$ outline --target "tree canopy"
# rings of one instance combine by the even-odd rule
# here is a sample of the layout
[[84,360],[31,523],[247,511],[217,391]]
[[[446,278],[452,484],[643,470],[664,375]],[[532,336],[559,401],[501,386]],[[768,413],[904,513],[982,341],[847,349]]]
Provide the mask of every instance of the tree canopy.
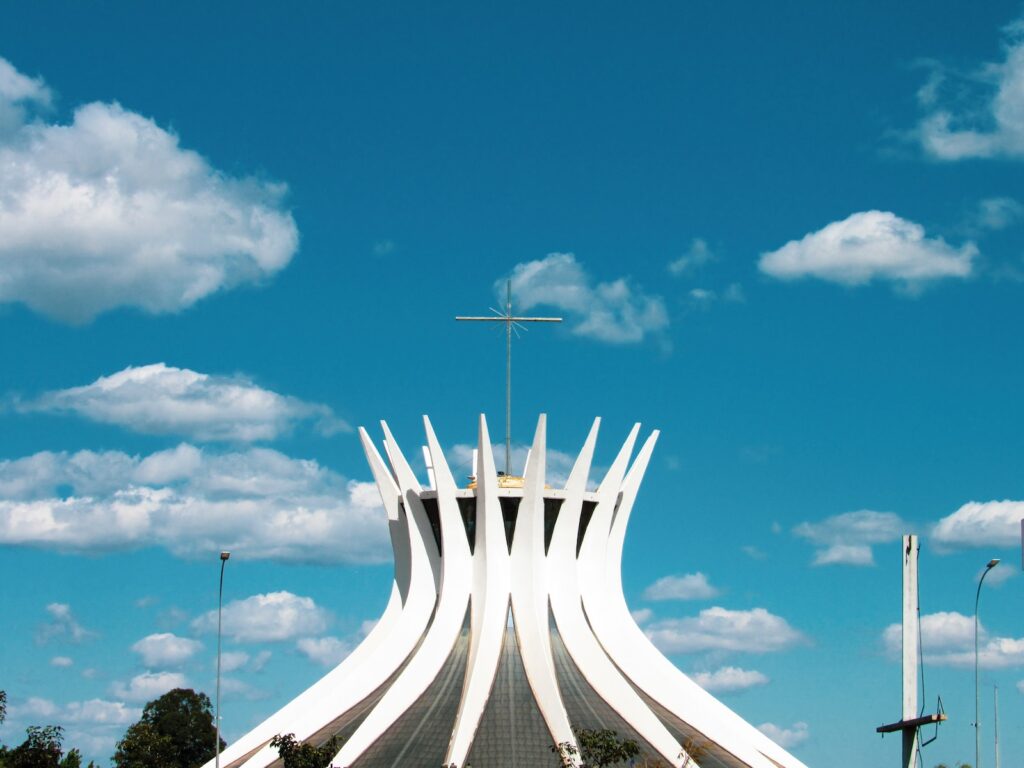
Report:
[[315,747],[309,744],[298,742],[293,733],[282,735],[277,735],[271,739],[270,746],[278,750],[278,754],[283,760],[284,768],[330,768],[331,759],[338,753],[341,743],[337,737],[333,737],[320,747]]
[[569,742],[562,742],[551,747],[551,751],[558,755],[561,765],[569,765],[573,757],[579,756],[582,768],[603,768],[619,763],[625,763],[640,754],[639,746],[634,740],[621,737],[614,731],[609,729],[594,730],[574,727],[573,729],[578,747]]
[[128,728],[124,736],[118,743],[112,760],[115,768],[198,768],[214,756],[216,732],[210,699],[206,694],[189,689],[178,688],[171,691],[145,705],[141,719]]

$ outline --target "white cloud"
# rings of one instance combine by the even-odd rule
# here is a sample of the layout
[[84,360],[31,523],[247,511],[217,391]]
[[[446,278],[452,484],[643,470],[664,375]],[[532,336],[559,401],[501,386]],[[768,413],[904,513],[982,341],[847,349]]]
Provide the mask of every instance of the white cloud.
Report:
[[817,523],[804,522],[793,528],[794,534],[813,543],[816,548],[813,566],[836,564],[866,566],[875,565],[871,545],[900,540],[908,525],[895,513],[859,510],[829,517]]
[[929,107],[929,111],[918,125],[917,136],[925,152],[938,159],[952,161],[968,158],[1024,157],[1024,17],[1004,28],[1003,46],[1004,59],[997,63],[987,63],[974,72],[962,76],[941,68],[934,70],[924,90],[923,105]]
[[17,71],[7,60],[0,58],[0,139],[6,138],[10,134],[15,132],[25,123],[27,109],[31,106],[46,108],[51,104],[52,94],[41,78],[31,78]]
[[638,625],[644,624],[654,617],[654,612],[648,608],[643,608],[639,609],[631,610],[631,616]]
[[[974,618],[955,612],[938,612],[921,616],[921,643],[925,661],[937,665],[956,667],[972,667],[974,663]],[[983,625],[979,625],[979,666],[994,669],[1020,666],[1024,665],[1024,638],[1016,638],[991,636]],[[894,659],[900,657],[902,645],[902,625],[892,623],[883,631],[883,641],[887,654]]]
[[740,548],[742,552],[752,559],[759,560],[763,560],[767,558],[767,554],[763,550],[756,546],[752,545],[745,545]]
[[[611,282],[595,284],[572,253],[552,253],[543,259],[517,264],[511,275],[513,294],[518,308],[526,312],[539,305],[553,307],[569,315],[572,333],[611,343],[637,343],[647,335],[664,330],[670,324],[662,297],[646,295],[626,278],[620,278]],[[495,289],[503,298],[505,294],[505,279],[496,282]]]
[[249,178],[235,178],[213,168],[198,153],[181,147],[177,136],[118,104],[94,102],[77,107],[70,125],[25,119],[28,102],[45,105],[50,94],[41,81],[26,78],[0,58],[0,231],[0,302],[20,302],[52,318],[71,323],[87,322],[101,312],[125,305],[153,313],[176,312],[219,290],[266,279],[286,266],[298,248],[298,232],[292,216],[280,207],[285,187]]
[[991,546],[1000,547],[1016,546],[1020,543],[1021,529],[1021,521],[1024,517],[1024,501],[1005,500],[1001,501],[978,502],[972,501],[963,505],[953,513],[941,519],[932,530],[932,541],[944,548],[957,548]]
[[848,286],[860,286],[877,279],[895,282],[908,291],[918,290],[928,282],[943,278],[966,278],[972,274],[972,262],[979,252],[974,243],[969,241],[958,249],[948,244],[941,238],[927,238],[923,226],[888,212],[873,210],[853,214],[844,220],[831,223],[820,230],[809,233],[800,240],[790,241],[777,250],[761,254],[758,266],[761,271],[777,279],[790,280],[811,277]]
[[758,729],[780,746],[787,749],[795,747],[806,741],[809,737],[809,728],[806,722],[797,722],[788,728],[782,728],[770,722],[766,722],[758,726]]
[[[317,606],[312,598],[300,596],[285,591],[254,595],[244,599],[230,602],[223,609],[223,631],[225,635],[241,642],[283,641],[306,635],[320,634],[326,629],[329,617],[327,611]],[[208,633],[217,630],[217,611],[210,611],[191,622],[193,630],[200,633]]]
[[288,433],[298,422],[311,421],[323,435],[351,429],[325,405],[309,403],[262,388],[243,376],[215,376],[158,364],[130,367],[87,385],[50,392],[33,401],[18,404],[19,409],[26,411],[72,412],[97,422],[113,424],[148,434],[177,434],[201,441],[237,441],[272,440]]
[[372,249],[375,256],[384,256],[392,254],[395,251],[396,245],[393,240],[382,240],[374,243]]
[[17,703],[12,703],[9,707],[9,716],[13,719],[17,718],[28,719],[35,717],[42,718],[51,718],[57,715],[59,708],[53,701],[40,697],[30,697],[23,702]]
[[696,270],[709,262],[714,260],[715,256],[703,239],[695,238],[686,252],[668,264],[668,271],[675,276],[680,276]]
[[130,708],[123,702],[108,701],[99,699],[93,699],[82,702],[72,702],[67,705],[64,717],[68,722],[77,723],[87,723],[105,725],[126,725],[137,721],[141,715],[141,709]]
[[705,574],[701,572],[691,574],[666,576],[657,580],[646,588],[643,594],[644,599],[657,601],[664,600],[700,600],[713,598],[719,594],[719,590],[710,584]]
[[152,700],[173,689],[188,687],[188,681],[184,674],[177,672],[147,672],[134,676],[127,684],[120,682],[113,683],[110,690],[114,696],[133,702],[143,702]]
[[223,678],[222,683],[222,688],[225,698],[238,700],[239,699],[253,701],[265,699],[269,697],[269,693],[244,681],[233,678]]
[[68,552],[102,552],[160,546],[180,557],[205,557],[226,548],[247,558],[297,562],[386,562],[390,555],[386,522],[374,484],[349,481],[311,460],[293,459],[271,449],[253,448],[241,452],[213,453],[187,445],[142,457],[116,452],[41,453],[20,459],[0,461],[0,544],[30,546]]
[[50,659],[50,665],[57,668],[67,668],[72,666],[74,662],[70,657],[64,656],[56,656]]
[[807,642],[806,638],[783,618],[775,615],[762,608],[755,608],[751,610],[731,610],[716,606],[704,610],[696,617],[659,620],[647,626],[646,633],[660,650],[667,653],[688,653],[712,651],[764,653],[784,650]]
[[738,667],[726,666],[712,672],[701,672],[693,675],[693,679],[702,687],[710,692],[732,692],[745,690],[749,688],[764,685],[770,682],[769,678],[761,672],[754,670],[746,670]]
[[230,651],[222,653],[221,664],[223,672],[229,673],[243,667],[248,663],[250,658],[249,654],[243,651]]
[[43,644],[53,639],[58,639],[78,643],[96,634],[83,627],[74,617],[69,605],[64,603],[51,603],[46,606],[46,611],[52,619],[39,627],[36,636],[37,643]]
[[332,667],[338,664],[351,653],[352,648],[350,644],[336,637],[329,636],[320,638],[313,638],[309,637],[298,639],[297,644],[298,650],[309,659],[324,666]]
[[991,230],[1001,230],[1009,227],[1024,219],[1024,205],[1014,199],[1006,197],[995,197],[981,200],[978,204],[974,217],[976,225],[981,228]]
[[202,648],[202,642],[177,636],[172,633],[159,633],[149,635],[136,642],[130,649],[140,655],[144,664],[148,667],[171,666],[179,665],[190,658]]

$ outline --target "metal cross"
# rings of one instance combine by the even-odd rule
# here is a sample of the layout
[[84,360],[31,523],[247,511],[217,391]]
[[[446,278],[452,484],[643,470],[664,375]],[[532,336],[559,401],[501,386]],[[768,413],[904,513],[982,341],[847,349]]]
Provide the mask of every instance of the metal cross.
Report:
[[456,321],[469,321],[502,322],[506,324],[506,424],[505,447],[505,474],[510,475],[511,417],[511,343],[513,327],[518,329],[527,330],[521,323],[530,322],[543,322],[547,323],[562,322],[562,317],[532,317],[514,316],[512,312],[512,296],[511,279],[507,284],[507,298],[505,312],[501,313],[492,307],[493,316],[456,316]]

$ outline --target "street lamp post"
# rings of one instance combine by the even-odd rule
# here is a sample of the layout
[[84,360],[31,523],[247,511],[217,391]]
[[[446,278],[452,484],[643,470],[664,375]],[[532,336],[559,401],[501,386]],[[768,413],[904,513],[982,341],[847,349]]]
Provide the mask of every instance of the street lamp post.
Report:
[[981,588],[985,578],[992,568],[999,564],[1000,559],[992,559],[987,563],[986,568],[979,580],[976,597],[974,616],[974,644],[975,666],[975,700],[976,708],[975,717],[976,755],[975,768],[981,768],[980,743],[980,709],[978,631],[979,623],[978,612]]
[[222,605],[224,572],[226,563],[230,557],[230,552],[223,550],[220,554],[221,567],[220,572],[218,604],[217,662],[216,683],[215,728],[216,732],[215,741],[215,768],[220,768],[220,753],[221,749],[220,728],[221,719],[220,710],[221,664]]

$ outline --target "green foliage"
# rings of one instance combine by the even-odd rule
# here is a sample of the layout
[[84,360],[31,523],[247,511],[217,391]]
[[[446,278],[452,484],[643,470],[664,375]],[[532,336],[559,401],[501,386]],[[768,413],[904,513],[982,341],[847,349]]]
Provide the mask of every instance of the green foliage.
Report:
[[626,762],[640,755],[640,748],[634,740],[619,737],[615,731],[608,729],[594,730],[573,727],[578,747],[569,742],[563,742],[552,746],[551,751],[557,755],[562,766],[570,765],[574,757],[579,756],[582,768],[600,768]]
[[340,739],[333,737],[320,747],[315,747],[309,744],[298,742],[293,733],[282,735],[275,735],[270,742],[271,747],[277,749],[280,757],[283,761],[284,768],[332,768],[331,763],[332,758],[336,755],[341,745]]
[[21,745],[8,751],[4,757],[4,768],[60,768],[62,754],[63,730],[60,726],[50,726],[31,726],[26,729],[27,738]]
[[81,752],[76,748],[72,748],[59,763],[59,768],[81,768]]
[[130,726],[118,744],[112,759],[115,768],[197,768],[214,757],[216,732],[209,696],[189,689],[175,689],[146,704],[140,721]]

